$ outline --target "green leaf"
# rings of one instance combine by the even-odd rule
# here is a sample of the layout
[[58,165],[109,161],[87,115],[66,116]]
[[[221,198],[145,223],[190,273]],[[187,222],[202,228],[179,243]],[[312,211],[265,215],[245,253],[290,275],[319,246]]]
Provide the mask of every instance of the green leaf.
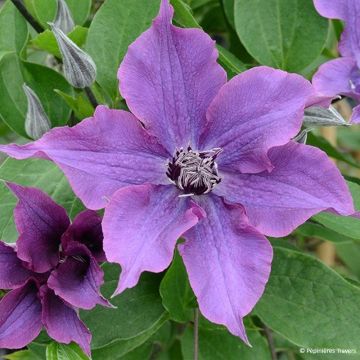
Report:
[[92,4],[92,0],[66,0],[76,25],[83,25],[89,17]]
[[217,45],[217,48],[219,52],[219,62],[222,67],[227,71],[228,78],[230,79],[233,77],[246,70],[246,65],[242,62],[234,55],[231,52],[219,45]]
[[[151,274],[144,274],[139,283],[135,288],[129,289],[111,301],[118,309],[113,309],[98,307],[91,311],[81,312],[81,317],[90,329],[93,335],[92,348],[93,346],[92,356],[94,360],[114,360],[142,345],[153,335],[157,332],[168,319],[168,315],[162,306],[161,299],[158,290],[160,280],[158,276]],[[110,297],[117,285],[119,273],[118,268],[113,265],[107,264],[104,266],[106,282],[102,290],[106,297]]]
[[300,71],[315,60],[320,54],[326,42],[328,30],[328,20],[322,17],[316,12],[312,0],[235,0],[235,24],[236,30],[241,41],[249,53],[261,64],[295,72]]
[[311,132],[308,133],[307,143],[308,145],[312,145],[317,147],[327,153],[328,156],[333,158],[344,162],[359,169],[360,169],[360,164],[355,161],[349,154],[339,152],[336,148],[331,145],[326,139],[321,136],[317,136],[315,135]]
[[[173,333],[170,322],[166,322],[161,328],[142,345],[120,357],[121,360],[136,360],[155,359],[155,354],[156,354],[160,355],[156,357],[156,360],[166,360],[159,354],[158,354],[157,349],[167,349],[168,345],[173,339],[171,336]],[[171,358],[167,360],[175,360]]]
[[360,244],[358,243],[339,243],[341,244],[336,244],[336,251],[337,255],[346,265],[357,278],[360,279]]
[[54,93],[55,88],[69,94],[73,94],[73,89],[61,75],[52,69],[36,64],[23,61],[14,53],[9,53],[2,58],[0,62],[0,115],[6,124],[16,132],[25,137],[27,136],[25,132],[24,125],[27,108],[27,100],[22,88],[23,83],[26,82],[36,93],[39,97],[46,112],[53,126],[60,126],[66,124],[69,118],[71,110],[62,98]]
[[255,308],[255,312],[266,325],[298,346],[316,348],[360,348],[360,339],[358,335],[358,330],[360,326],[360,318],[354,315],[360,313],[360,289],[346,281],[334,271],[313,257],[287,249],[275,247],[271,275],[264,294]]
[[93,107],[88,100],[84,95],[83,93],[77,94],[75,98],[61,91],[56,89],[57,90],[53,90],[58,94],[65,100],[69,107],[73,110],[76,117],[81,120],[88,117],[92,116],[94,112],[94,108]]
[[25,45],[28,39],[28,30],[26,21],[15,7],[9,0],[0,8],[0,60],[2,56],[8,52],[15,52],[19,54]]
[[[142,360],[151,359],[152,350],[153,348],[153,344],[147,342],[142,345],[131,351],[120,357],[118,357],[119,359],[124,360]],[[116,360],[117,358],[114,354],[113,359]]]
[[195,298],[189,283],[187,273],[181,257],[176,251],[173,262],[163,279],[160,286],[160,293],[164,307],[169,311],[170,318],[178,322],[187,322],[193,318],[192,304]]
[[233,28],[235,28],[234,10],[235,4],[235,0],[222,0],[224,11],[228,21]]
[[77,344],[73,343],[69,344],[70,345],[55,343],[57,342],[52,342],[47,346],[46,351],[46,359],[49,360],[88,360],[89,358],[83,352]]
[[4,360],[42,360],[38,356],[31,351],[29,350],[20,350],[6,355],[2,355]]
[[47,345],[42,344],[38,344],[34,342],[31,343],[27,345],[27,347],[31,352],[33,355],[32,360],[44,360],[46,357],[46,347]]
[[119,359],[133,351],[144,344],[149,338],[157,332],[168,319],[168,314],[164,312],[148,329],[147,329],[140,333],[136,336],[129,338],[123,339],[119,338],[115,340],[103,347],[94,349],[92,352],[92,358],[95,360],[114,360]]
[[[31,14],[42,24],[44,28],[48,28],[47,22],[52,22],[55,18],[57,6],[57,0],[24,0],[25,5]],[[90,13],[91,4],[91,0],[66,0],[68,6],[70,10],[76,25],[83,25],[87,19]]]
[[[45,30],[43,33],[39,34],[33,39],[32,38],[31,44],[39,49],[43,50],[52,54],[61,59],[61,54],[57,43],[54,34],[49,30]],[[87,35],[88,29],[80,26],[76,26],[68,35],[69,38],[76,43],[80,47],[85,43]]]
[[[360,219],[352,217],[346,217],[324,212],[323,212],[311,218],[326,227],[346,237],[352,238],[357,241],[360,241]],[[354,201],[355,209],[359,211],[360,209],[360,185],[349,181],[347,181],[350,190]]]
[[317,238],[323,240],[327,240],[336,243],[353,243],[354,239],[345,236],[327,228],[320,224],[315,223],[311,222],[306,222],[295,230],[295,234],[298,234],[306,237]]
[[0,207],[0,239],[7,242],[15,242],[17,238],[17,234],[13,220],[13,211],[16,204],[16,199],[4,183],[6,181],[14,182],[21,185],[35,187],[39,188],[50,195],[52,199],[61,205],[67,210],[70,217],[73,218],[83,207],[79,199],[75,197],[65,177],[55,164],[51,162],[39,159],[20,160],[20,161],[8,158],[0,165],[0,196],[1,200]]
[[219,1],[215,4],[208,5],[204,8],[204,12],[200,21],[200,24],[204,31],[210,35],[216,35],[220,33],[227,33],[228,29],[228,26],[221,2]]
[[152,19],[155,17],[159,9],[160,0],[106,0],[96,14],[90,26],[86,44],[86,50],[93,58],[97,66],[97,81],[113,100],[118,96],[118,82],[116,75],[119,66],[130,44],[144,31],[150,27]]
[[299,250],[299,248],[292,242],[287,238],[273,238],[269,237],[270,243],[271,241],[272,246],[280,247],[292,250]]
[[182,26],[184,27],[193,28],[201,28],[199,24],[191,12],[191,10],[190,6],[186,4],[181,0],[171,0],[171,4],[173,5],[175,11],[174,20]]
[[[199,328],[199,360],[239,360],[237,359],[246,360],[260,359],[263,360],[270,360],[271,356],[265,339],[261,336],[259,332],[251,329],[246,331],[252,347],[251,348],[244,344],[239,338],[231,335],[227,330],[215,327],[213,328]],[[194,341],[193,326],[189,324],[181,340],[182,352],[185,359],[194,359]]]

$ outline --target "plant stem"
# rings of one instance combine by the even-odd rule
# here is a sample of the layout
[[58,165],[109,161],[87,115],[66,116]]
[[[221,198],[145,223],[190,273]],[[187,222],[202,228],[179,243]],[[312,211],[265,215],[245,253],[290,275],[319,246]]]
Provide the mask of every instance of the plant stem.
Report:
[[199,348],[199,311],[197,307],[194,311],[194,360],[198,360]]
[[19,11],[27,21],[36,31],[36,32],[41,33],[45,30],[41,24],[29,13],[23,4],[21,0],[11,0],[14,5]]
[[95,109],[98,105],[99,105],[94,94],[90,88],[91,87],[86,87],[84,90],[90,102]]
[[271,330],[264,324],[263,325],[263,330],[268,342],[272,360],[276,360],[277,358],[277,357],[274,340],[272,334]]

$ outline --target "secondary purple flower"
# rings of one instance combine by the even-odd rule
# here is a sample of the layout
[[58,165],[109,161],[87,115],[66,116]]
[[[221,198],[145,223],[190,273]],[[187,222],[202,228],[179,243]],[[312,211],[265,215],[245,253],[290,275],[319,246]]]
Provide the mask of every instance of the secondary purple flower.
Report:
[[79,344],[87,354],[90,354],[91,333],[77,316],[77,308],[90,309],[97,304],[108,306],[108,302],[101,296],[99,289],[103,282],[103,273],[96,260],[104,260],[102,245],[101,218],[93,211],[87,210],[79,214],[71,225],[64,208],[51,201],[53,200],[38,189],[22,187],[9,182],[8,186],[19,200],[14,212],[15,220],[19,235],[15,248],[0,241],[0,289],[10,290],[0,302],[0,348],[22,348],[36,338],[44,326],[50,337],[59,342],[66,343],[73,341]]
[[265,67],[258,67],[240,74],[227,83],[224,70],[218,65],[215,45],[209,36],[199,29],[180,29],[171,24],[173,10],[166,0],[162,0],[159,14],[152,26],[131,45],[119,70],[120,90],[132,113],[99,106],[93,116],[72,128],[65,127],[54,129],[37,141],[23,146],[13,145],[1,146],[0,150],[16,158],[40,157],[52,160],[64,171],[77,195],[92,209],[106,208],[103,223],[105,252],[109,261],[120,263],[122,270],[117,293],[136,285],[143,271],[161,272],[170,264],[178,237],[184,237],[186,242],[179,247],[202,313],[211,321],[225,325],[233,333],[248,342],[242,320],[252,309],[262,294],[271,269],[272,249],[264,235],[284,236],[317,212],[329,209],[345,215],[354,213],[351,196],[341,174],[325,154],[316,148],[290,141],[300,130],[305,107],[313,100],[313,89],[310,83],[300,76]]
[[[339,51],[342,57],[325,63],[320,66],[313,78],[313,84],[317,92],[321,95],[330,99],[340,94],[351,97],[358,102],[360,101],[360,28],[359,24],[360,12],[360,2],[357,0],[314,0],[315,7],[322,16],[332,19],[342,19],[345,23],[345,28],[339,44]],[[360,123],[360,118],[359,114],[360,110],[359,106],[354,112],[351,119],[351,123]]]

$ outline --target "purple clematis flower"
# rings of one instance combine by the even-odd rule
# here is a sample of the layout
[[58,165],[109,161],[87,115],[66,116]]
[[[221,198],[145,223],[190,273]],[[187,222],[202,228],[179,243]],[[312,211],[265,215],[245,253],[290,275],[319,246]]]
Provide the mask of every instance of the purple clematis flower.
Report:
[[0,146],[0,150],[18,159],[40,157],[54,161],[64,172],[77,194],[91,210],[106,207],[103,221],[104,247],[108,260],[121,265],[122,271],[116,294],[136,285],[143,271],[160,272],[169,267],[178,238],[183,237],[186,241],[178,247],[184,262],[202,314],[213,322],[225,325],[230,331],[248,343],[243,320],[262,295],[271,270],[272,247],[263,234],[283,237],[318,212],[329,209],[343,215],[353,214],[354,210],[350,193],[339,171],[323,152],[313,147],[290,141],[300,130],[305,107],[313,100],[314,91],[310,83],[300,76],[265,67],[254,68],[239,75],[226,84],[226,74],[216,61],[218,54],[213,40],[200,29],[180,29],[171,24],[173,10],[167,0],[163,0],[158,15],[150,29],[144,33],[130,46],[119,71],[120,91],[132,113],[99,106],[93,116],[72,128],[66,127],[54,129],[37,141],[22,146],[14,145]]
[[0,241],[0,288],[10,290],[0,302],[0,348],[22,348],[36,338],[44,326],[50,337],[61,343],[69,343],[73,341],[79,344],[86,353],[90,354],[91,334],[77,314],[77,308],[91,309],[97,304],[109,306],[108,302],[101,296],[99,289],[103,282],[103,272],[96,261],[105,259],[102,250],[101,218],[93,211],[87,210],[79,214],[71,225],[64,208],[51,201],[53,200],[38,189],[22,187],[9,182],[8,186],[19,200],[14,212],[16,225],[20,234],[15,248]]
[[[313,77],[313,84],[315,89],[321,96],[331,99],[339,95],[344,95],[352,98],[360,103],[360,2],[357,0],[314,0],[315,7],[321,16],[332,19],[342,19],[345,23],[345,28],[339,44],[339,51],[342,57],[327,62],[320,66],[318,70]],[[354,109],[351,119],[351,123],[360,123],[360,105]]]

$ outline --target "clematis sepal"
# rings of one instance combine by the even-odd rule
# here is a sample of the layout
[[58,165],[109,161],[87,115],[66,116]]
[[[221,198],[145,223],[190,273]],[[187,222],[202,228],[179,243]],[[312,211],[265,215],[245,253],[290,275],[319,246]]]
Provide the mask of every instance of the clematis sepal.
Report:
[[30,270],[40,273],[45,273],[55,267],[59,261],[59,248],[61,241],[61,236],[71,223],[64,208],[55,203],[50,197],[39,190],[35,188],[29,188],[11,183],[7,183],[8,187],[19,200],[14,211],[15,222],[19,235],[17,242],[17,253],[19,258],[27,263]]
[[64,250],[65,258],[51,274],[47,283],[49,288],[53,290],[55,294],[74,307],[89,310],[93,308],[98,304],[107,307],[113,306],[100,294],[100,287],[104,282],[103,278],[104,274],[102,270],[85,245],[76,242],[68,243]]
[[11,246],[0,241],[0,289],[13,289],[22,285],[30,278],[31,272],[25,267],[23,262],[19,259],[16,253],[15,247]]
[[0,302],[0,348],[15,349],[22,348],[35,339],[39,334],[42,328],[41,315],[41,303],[38,294],[38,285],[34,280],[29,280],[26,284],[19,288],[12,290],[3,297]]
[[97,261],[104,259],[102,243],[101,217],[94,211],[86,210],[79,214],[71,225],[64,208],[58,205],[47,195],[38,189],[25,187],[7,182],[8,187],[19,200],[15,210],[15,223],[20,234],[15,247],[0,242],[0,288],[10,290],[0,301],[0,347],[15,349],[24,347],[36,337],[44,326],[50,337],[59,342],[67,344],[74,341],[90,356],[91,333],[81,321],[78,314],[79,309],[92,309],[97,304],[108,307],[113,307],[100,293],[100,288],[104,281],[104,274]]
[[76,217],[72,223],[63,235],[61,240],[63,248],[65,249],[73,242],[84,244],[90,251],[93,257],[99,262],[106,262],[106,257],[103,248],[103,235],[101,223],[103,219],[98,215],[96,211],[89,210],[85,210],[76,216]]
[[90,345],[92,336],[89,330],[80,319],[75,309],[74,309],[69,306],[50,289],[46,285],[40,288],[42,309],[42,322],[49,336],[58,342],[68,344],[74,341],[83,349],[86,354],[90,356],[91,352]]

